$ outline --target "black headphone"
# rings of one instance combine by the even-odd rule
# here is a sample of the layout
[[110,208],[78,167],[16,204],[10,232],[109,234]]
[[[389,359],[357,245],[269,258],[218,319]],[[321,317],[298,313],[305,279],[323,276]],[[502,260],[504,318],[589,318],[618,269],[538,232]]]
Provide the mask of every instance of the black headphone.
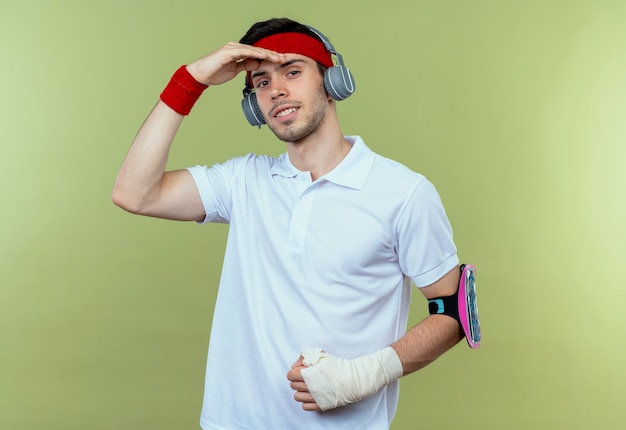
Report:
[[[329,40],[320,32],[313,27],[307,26],[323,43],[327,51],[336,58],[336,64],[332,67],[327,68],[324,74],[324,84],[326,92],[335,100],[340,101],[349,97],[356,89],[353,76],[347,67],[344,66],[343,59],[341,55],[337,52]],[[243,92],[242,108],[246,118],[251,125],[260,127],[265,124],[265,120],[259,107],[257,101],[256,94],[246,76]]]

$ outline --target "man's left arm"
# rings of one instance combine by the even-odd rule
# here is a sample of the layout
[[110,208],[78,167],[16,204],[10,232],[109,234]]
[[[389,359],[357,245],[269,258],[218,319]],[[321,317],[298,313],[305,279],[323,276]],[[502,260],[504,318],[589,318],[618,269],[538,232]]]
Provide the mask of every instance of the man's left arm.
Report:
[[[401,338],[391,345],[397,354],[403,367],[403,375],[407,375],[424,367],[435,360],[444,353],[451,348],[463,338],[463,331],[458,321],[448,316],[435,314],[429,316],[413,327]],[[456,267],[433,284],[420,289],[426,299],[450,296],[456,293],[459,287],[460,273],[459,267]]]
[[[292,367],[287,376],[291,383],[291,388],[296,391],[294,399],[302,404],[303,409],[313,411],[327,410],[359,401],[372,395],[384,386],[402,376],[416,371],[431,363],[461,340],[464,336],[461,327],[455,319],[445,315],[430,315],[409,330],[402,338],[380,351],[353,359],[345,359],[337,357],[322,350],[306,351]],[[456,267],[437,281],[426,287],[420,289],[427,299],[453,295],[459,287],[460,269]]]

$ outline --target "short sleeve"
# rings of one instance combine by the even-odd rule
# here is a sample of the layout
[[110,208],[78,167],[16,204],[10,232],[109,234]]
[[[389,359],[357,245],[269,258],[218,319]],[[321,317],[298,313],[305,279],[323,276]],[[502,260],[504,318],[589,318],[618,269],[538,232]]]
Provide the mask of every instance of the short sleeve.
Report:
[[210,222],[221,223],[229,223],[231,214],[232,204],[232,185],[234,176],[236,160],[230,160],[222,164],[216,164],[211,167],[203,166],[198,165],[187,169],[191,174],[195,182],[199,192],[205,212],[205,219],[199,222],[202,224]]
[[430,285],[439,280],[459,263],[456,246],[453,240],[452,229],[439,195],[432,183],[422,177],[408,197],[399,215],[396,231],[399,263],[403,273],[412,279],[413,283],[420,288]]

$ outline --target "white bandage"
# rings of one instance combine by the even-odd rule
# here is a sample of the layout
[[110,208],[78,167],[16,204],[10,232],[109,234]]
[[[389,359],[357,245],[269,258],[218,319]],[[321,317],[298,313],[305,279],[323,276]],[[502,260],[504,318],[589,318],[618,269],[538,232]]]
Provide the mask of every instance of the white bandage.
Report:
[[403,370],[402,364],[395,350],[391,347],[387,347],[379,351],[352,359],[346,359],[335,356],[320,349],[309,349],[302,351],[303,363],[308,367],[302,370],[301,373],[309,391],[322,410],[326,410],[357,402],[374,394],[381,388],[402,376]]

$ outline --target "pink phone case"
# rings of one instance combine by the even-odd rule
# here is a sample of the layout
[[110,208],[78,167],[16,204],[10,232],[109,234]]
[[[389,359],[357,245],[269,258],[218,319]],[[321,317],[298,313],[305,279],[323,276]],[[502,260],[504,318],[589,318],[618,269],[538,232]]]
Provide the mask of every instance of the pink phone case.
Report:
[[478,312],[478,307],[475,282],[476,278],[476,266],[467,263],[463,268],[459,287],[458,300],[459,317],[468,343],[471,348],[479,348],[481,341],[481,331]]

